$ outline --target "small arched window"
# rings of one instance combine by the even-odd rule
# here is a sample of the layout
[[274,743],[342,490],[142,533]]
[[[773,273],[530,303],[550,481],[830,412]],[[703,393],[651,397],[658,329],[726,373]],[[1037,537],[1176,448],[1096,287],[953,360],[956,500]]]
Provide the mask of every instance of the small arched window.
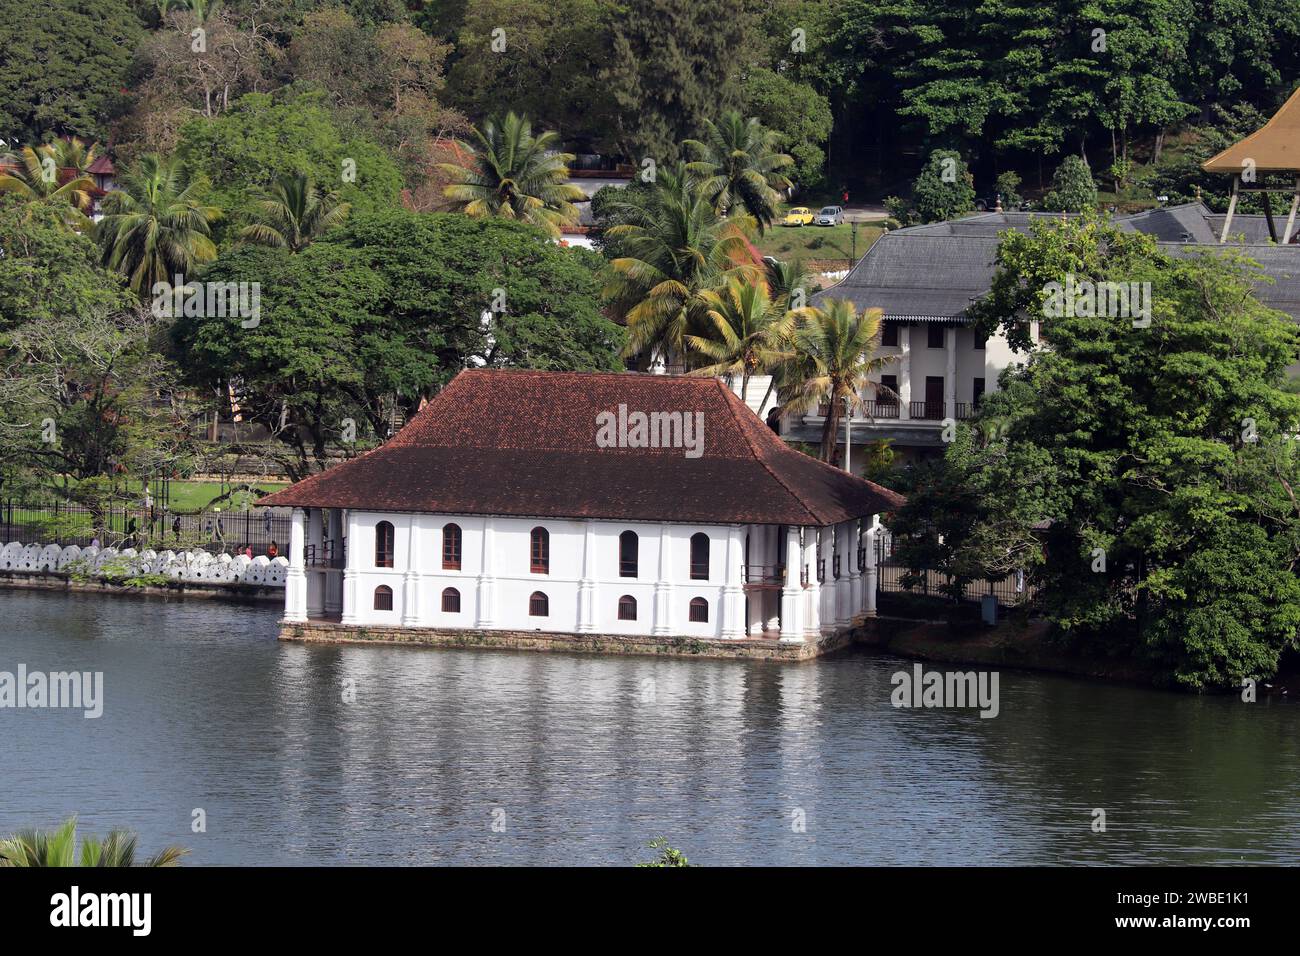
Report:
[[460,527],[454,523],[449,523],[443,527],[442,569],[461,570],[462,550],[462,537]]
[[638,563],[639,539],[635,532],[628,530],[621,534],[619,540],[619,573],[621,577],[629,577],[634,578],[638,576]]
[[379,611],[389,611],[393,610],[393,592],[391,588],[384,585],[380,585],[374,590],[373,609]]
[[533,574],[549,574],[549,534],[544,527],[535,527],[531,533],[530,562],[530,569]]
[[689,621],[693,623],[707,623],[709,619],[709,612],[707,600],[701,597],[695,597],[689,603]]
[[461,600],[459,591],[455,588],[447,588],[442,591],[441,608],[444,613],[459,613],[461,609],[460,601]]
[[375,566],[379,568],[390,568],[394,566],[394,548],[395,536],[394,527],[389,521],[381,521],[376,524],[375,535]]
[[549,601],[547,595],[542,592],[538,591],[532,593],[529,600],[529,615],[532,616],[544,617],[549,616]]
[[625,595],[619,598],[618,607],[618,620],[624,620],[635,621],[637,618],[637,603],[635,598],[630,595]]
[[704,533],[697,533],[690,538],[690,579],[695,580],[709,580],[710,542],[708,535]]

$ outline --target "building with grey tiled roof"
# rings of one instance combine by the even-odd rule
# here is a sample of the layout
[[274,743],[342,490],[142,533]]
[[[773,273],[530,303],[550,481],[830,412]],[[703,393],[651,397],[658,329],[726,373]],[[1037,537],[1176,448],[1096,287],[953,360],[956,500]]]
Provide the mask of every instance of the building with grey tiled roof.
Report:
[[[888,437],[898,449],[939,448],[943,420],[969,418],[984,392],[996,389],[999,373],[1016,358],[1001,335],[979,341],[970,327],[969,306],[990,290],[1000,234],[1010,229],[1027,231],[1035,220],[1060,217],[1060,213],[988,212],[959,220],[900,229],[881,236],[843,280],[812,297],[814,305],[832,298],[851,300],[859,309],[878,308],[885,310],[880,353],[893,359],[874,379],[873,394],[865,396],[866,415],[857,415],[850,424],[853,445]],[[1245,249],[1271,281],[1257,286],[1261,301],[1300,320],[1300,245],[1272,245],[1264,216],[1234,216],[1230,245]],[[1154,235],[1161,249],[1174,256],[1225,249],[1217,242],[1225,218],[1199,203],[1188,203],[1116,218],[1119,228]],[[819,442],[823,419],[820,413],[784,420],[781,433],[790,440]]]

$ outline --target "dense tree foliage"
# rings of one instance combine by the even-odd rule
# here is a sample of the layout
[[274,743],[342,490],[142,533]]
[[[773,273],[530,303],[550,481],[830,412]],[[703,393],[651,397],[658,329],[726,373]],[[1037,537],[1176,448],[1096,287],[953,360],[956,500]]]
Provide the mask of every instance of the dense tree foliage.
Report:
[[8,4],[0,21],[0,136],[11,145],[39,141],[49,132],[100,137],[119,107],[120,91],[127,76],[133,52],[142,34],[142,27],[129,0],[32,0],[23,4]]
[[[1091,218],[1040,225],[1032,235],[1010,233],[1001,245],[995,286],[981,309],[982,332],[1002,328],[1022,348],[1030,348],[1026,318],[1040,315],[1046,347],[1032,348],[1025,362],[1004,371],[1000,391],[986,396],[977,420],[952,443],[942,463],[918,477],[893,530],[910,541],[904,553],[916,566],[935,565],[963,581],[1023,569],[1042,589],[1043,608],[1063,639],[1091,651],[1132,655],[1150,661],[1170,680],[1191,688],[1224,686],[1274,673],[1282,650],[1295,647],[1300,620],[1300,504],[1293,493],[1300,479],[1300,455],[1293,437],[1300,417],[1300,398],[1283,388],[1285,369],[1300,357],[1300,332],[1288,317],[1264,307],[1254,298],[1250,265],[1212,255],[1167,260],[1147,236],[1125,233]],[[1071,276],[1078,282],[1151,283],[1151,323],[1133,315],[1079,306],[1059,317],[1042,313],[1052,287]]]
[[203,275],[209,281],[261,283],[261,319],[255,327],[243,328],[238,318],[200,317],[179,321],[176,333],[183,364],[195,384],[220,391],[238,381],[241,412],[269,429],[288,446],[284,462],[296,476],[323,466],[327,448],[343,437],[346,419],[354,423],[358,438],[385,437],[389,401],[395,395],[407,414],[466,365],[513,366],[548,369],[615,369],[622,331],[601,316],[596,306],[598,255],[556,247],[538,229],[506,220],[391,211],[350,218],[348,224],[293,255],[283,248],[244,247],[231,251]]

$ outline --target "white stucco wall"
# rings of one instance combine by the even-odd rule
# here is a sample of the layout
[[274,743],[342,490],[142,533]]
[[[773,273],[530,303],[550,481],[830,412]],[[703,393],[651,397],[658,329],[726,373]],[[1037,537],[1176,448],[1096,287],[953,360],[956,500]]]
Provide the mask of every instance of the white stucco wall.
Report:
[[[568,633],[579,632],[579,606],[589,522],[557,519],[491,518],[492,545],[484,553],[485,517],[350,511],[348,517],[347,569],[344,606],[344,623],[555,631]],[[591,572],[594,630],[599,633],[651,634],[656,620],[656,588],[667,591],[665,626],[673,636],[720,637],[724,626],[723,592],[727,570],[729,527],[591,521],[594,550]],[[690,580],[690,537],[701,532],[710,537],[709,580]],[[453,522],[462,529],[462,560],[460,570],[442,569],[443,527]],[[629,529],[639,538],[637,578],[619,577],[619,535]],[[394,567],[375,567],[376,525],[386,519],[395,529]],[[531,573],[531,530],[539,525],[549,531],[549,574]],[[688,603],[697,596],[709,601],[708,623],[689,622]],[[618,600],[625,594],[637,599],[637,620],[618,620]],[[530,616],[529,598],[536,590],[548,595],[549,616]],[[374,610],[374,590],[384,584],[393,590],[393,610]],[[442,612],[442,590],[452,586],[460,592],[460,613]],[[660,585],[661,540],[666,542],[669,571]],[[414,588],[414,620],[408,620],[407,598]],[[485,558],[491,581],[485,582]]]

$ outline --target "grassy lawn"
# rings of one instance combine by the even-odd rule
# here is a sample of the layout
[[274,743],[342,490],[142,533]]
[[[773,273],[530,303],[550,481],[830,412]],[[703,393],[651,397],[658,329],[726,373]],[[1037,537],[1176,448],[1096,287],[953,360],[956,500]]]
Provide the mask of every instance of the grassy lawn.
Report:
[[[220,482],[173,481],[170,486],[170,508],[174,511],[195,511],[204,509],[223,492]],[[241,491],[217,504],[224,511],[241,510],[246,499],[251,506],[262,494],[268,494],[285,487],[286,483],[260,482],[255,486],[261,494],[251,494]]]
[[[754,243],[761,253],[782,260],[801,259],[806,260],[849,260],[853,252],[852,224],[828,227],[807,226],[799,227],[786,227],[774,225]],[[860,258],[884,230],[877,225],[859,224],[857,228],[857,257]]]

